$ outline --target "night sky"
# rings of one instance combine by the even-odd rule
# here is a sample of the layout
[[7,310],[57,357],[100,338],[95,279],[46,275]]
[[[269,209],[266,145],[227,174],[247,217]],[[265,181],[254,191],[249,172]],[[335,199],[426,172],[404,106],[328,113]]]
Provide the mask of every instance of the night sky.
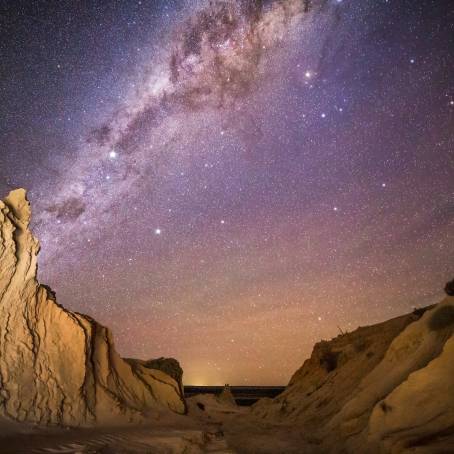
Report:
[[395,316],[441,299],[445,282],[454,276],[454,7],[451,0],[275,0],[253,0],[31,1],[0,1],[0,196],[19,186],[28,188],[34,216],[33,229],[41,243],[38,278],[56,291],[59,304],[90,315],[113,330],[116,347],[122,355],[143,358],[174,356],[183,364],[186,384],[285,384],[320,339]]

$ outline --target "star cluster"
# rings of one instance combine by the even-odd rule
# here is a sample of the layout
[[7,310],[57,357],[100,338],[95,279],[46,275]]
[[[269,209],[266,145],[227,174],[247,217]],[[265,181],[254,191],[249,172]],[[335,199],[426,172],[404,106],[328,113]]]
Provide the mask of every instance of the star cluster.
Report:
[[34,211],[34,231],[41,241],[40,280],[54,287],[60,304],[91,315],[112,328],[120,353],[143,358],[172,355],[181,361],[187,384],[285,384],[318,340],[383,320],[441,299],[444,282],[451,278],[454,249],[454,122],[453,11],[449,1],[333,0],[288,0],[140,1],[116,2],[4,2],[0,28],[2,57],[0,146],[0,193],[18,186],[27,186]]

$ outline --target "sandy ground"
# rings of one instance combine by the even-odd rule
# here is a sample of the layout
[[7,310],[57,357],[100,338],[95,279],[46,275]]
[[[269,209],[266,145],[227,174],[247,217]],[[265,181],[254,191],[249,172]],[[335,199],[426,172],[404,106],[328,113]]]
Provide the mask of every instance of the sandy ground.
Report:
[[0,425],[0,453],[17,454],[51,453],[116,454],[122,453],[181,454],[215,453],[222,454],[245,454],[310,453],[309,447],[303,449],[303,442],[300,436],[293,430],[280,426],[262,423],[251,416],[248,407],[240,407],[219,403],[212,395],[194,396],[188,400],[189,413],[186,417],[165,412],[153,416],[142,425],[136,426],[81,429],[46,428],[23,424],[19,425],[5,421]]

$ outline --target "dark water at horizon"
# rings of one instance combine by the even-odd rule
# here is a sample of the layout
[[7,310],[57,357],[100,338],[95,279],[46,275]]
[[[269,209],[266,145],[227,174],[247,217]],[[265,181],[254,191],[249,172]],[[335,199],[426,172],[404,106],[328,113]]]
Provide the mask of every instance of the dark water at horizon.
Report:
[[[266,397],[273,398],[279,395],[285,388],[285,386],[230,386],[230,389],[234,397],[237,404],[243,406],[249,406],[255,403],[258,399]],[[221,393],[225,386],[189,386],[184,386],[185,397],[191,397],[198,394],[211,394],[216,395]]]

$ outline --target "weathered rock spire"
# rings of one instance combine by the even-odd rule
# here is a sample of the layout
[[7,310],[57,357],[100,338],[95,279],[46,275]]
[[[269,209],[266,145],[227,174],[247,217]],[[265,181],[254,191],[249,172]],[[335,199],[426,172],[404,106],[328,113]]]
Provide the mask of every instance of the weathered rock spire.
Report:
[[66,310],[56,302],[54,293],[47,287],[39,284],[37,280],[37,255],[39,251],[39,243],[29,229],[31,212],[24,188],[10,193],[0,204],[0,414],[16,420],[71,425],[85,425],[139,420],[146,411],[165,407],[182,414],[186,410],[181,384],[163,371],[149,367],[145,362],[132,364],[123,360],[115,351],[110,331],[87,316]]

